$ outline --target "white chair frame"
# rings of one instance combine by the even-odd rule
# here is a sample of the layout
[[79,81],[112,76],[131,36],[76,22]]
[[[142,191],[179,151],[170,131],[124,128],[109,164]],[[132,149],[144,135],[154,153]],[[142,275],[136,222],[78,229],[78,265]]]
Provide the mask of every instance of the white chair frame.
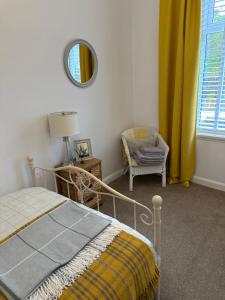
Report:
[[[125,130],[122,134],[122,140],[124,147],[129,166],[129,190],[133,192],[133,181],[134,177],[139,175],[156,174],[161,174],[162,176],[162,187],[166,187],[166,162],[169,150],[169,147],[161,136],[156,130],[152,128],[142,127],[138,127],[136,128],[132,128]],[[165,153],[164,160],[162,164],[155,166],[142,166],[137,164],[134,164],[134,161],[131,156],[127,140],[128,138],[128,133],[134,129],[143,129],[147,129],[152,132],[154,140],[159,144],[157,145],[163,149],[164,149]]]
[[[153,242],[154,248],[157,254],[157,264],[159,268],[161,259],[160,257],[161,231],[161,208],[163,200],[160,196],[156,195],[152,198],[153,211],[148,207],[118,192],[90,173],[83,169],[71,165],[55,168],[45,168],[39,167],[34,165],[34,161],[32,157],[27,158],[29,165],[30,170],[32,178],[32,186],[37,186],[37,180],[41,175],[42,172],[48,175],[49,174],[53,176],[54,180],[55,187],[55,191],[58,192],[57,185],[57,177],[66,182],[67,184],[68,198],[70,198],[70,185],[72,185],[83,195],[86,190],[90,191],[93,193],[97,194],[97,210],[100,211],[99,195],[106,195],[111,197],[113,201],[113,217],[117,220],[116,199],[120,199],[133,205],[133,215],[134,223],[133,227],[136,231],[137,225],[137,207],[143,208],[146,212],[139,215],[141,222],[148,226],[153,226]],[[97,182],[102,188],[104,192],[95,191],[90,188],[91,184],[91,180]],[[63,170],[69,171],[69,179],[66,179],[60,176],[57,172]],[[157,291],[156,298],[158,300],[160,300],[160,282],[159,287]],[[74,182],[71,173],[76,173],[77,180]],[[83,196],[80,201],[83,205]]]

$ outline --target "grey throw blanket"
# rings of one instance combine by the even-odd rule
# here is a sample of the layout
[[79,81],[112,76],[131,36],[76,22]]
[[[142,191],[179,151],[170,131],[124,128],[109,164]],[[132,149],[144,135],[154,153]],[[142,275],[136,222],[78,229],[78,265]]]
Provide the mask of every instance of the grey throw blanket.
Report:
[[134,156],[135,159],[139,165],[147,165],[145,166],[154,165],[159,165],[163,163],[165,154],[164,150],[159,147],[150,147],[144,146],[135,151]]
[[56,270],[67,263],[72,259],[89,243],[112,222],[111,221],[91,213],[75,204],[71,201],[68,201],[64,204],[35,222],[0,246],[0,287],[4,290],[14,299],[24,299],[46,279],[50,275]]

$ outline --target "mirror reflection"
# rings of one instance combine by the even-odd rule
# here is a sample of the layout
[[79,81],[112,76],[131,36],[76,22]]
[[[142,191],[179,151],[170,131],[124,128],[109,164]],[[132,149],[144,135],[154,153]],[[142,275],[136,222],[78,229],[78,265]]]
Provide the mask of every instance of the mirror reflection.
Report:
[[92,47],[86,42],[73,42],[70,47],[66,50],[65,54],[66,62],[65,60],[66,65],[65,66],[67,73],[69,77],[73,83],[79,86],[86,86],[94,80],[94,73],[96,73],[96,67],[97,61],[95,53]]

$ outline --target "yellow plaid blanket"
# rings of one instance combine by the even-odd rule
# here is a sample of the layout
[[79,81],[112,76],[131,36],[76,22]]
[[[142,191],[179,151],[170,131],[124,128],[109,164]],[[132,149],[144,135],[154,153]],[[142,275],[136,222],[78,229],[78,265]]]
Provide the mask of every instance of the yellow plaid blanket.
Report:
[[[150,249],[144,242],[123,231],[114,240],[110,245],[73,284],[73,285],[65,289],[59,300],[120,300],[147,300],[152,299],[154,291],[157,287],[159,276],[159,271],[155,263],[153,255]],[[8,300],[1,291],[0,292],[0,300]]]
[[147,300],[152,299],[154,289],[157,287],[159,275],[159,271],[155,263],[153,255],[150,249],[144,242],[123,231],[117,236],[111,244],[91,266],[76,280],[72,286],[67,288],[59,299],[62,300],[104,300],[119,300]]

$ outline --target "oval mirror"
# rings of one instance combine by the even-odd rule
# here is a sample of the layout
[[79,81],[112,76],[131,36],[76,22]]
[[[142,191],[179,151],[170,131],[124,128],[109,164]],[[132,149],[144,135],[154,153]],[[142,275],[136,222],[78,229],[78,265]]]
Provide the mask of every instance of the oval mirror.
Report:
[[64,64],[67,75],[74,85],[81,87],[85,87],[90,85],[94,80],[97,74],[97,57],[94,49],[86,40],[79,39],[70,43],[66,48],[64,55]]

